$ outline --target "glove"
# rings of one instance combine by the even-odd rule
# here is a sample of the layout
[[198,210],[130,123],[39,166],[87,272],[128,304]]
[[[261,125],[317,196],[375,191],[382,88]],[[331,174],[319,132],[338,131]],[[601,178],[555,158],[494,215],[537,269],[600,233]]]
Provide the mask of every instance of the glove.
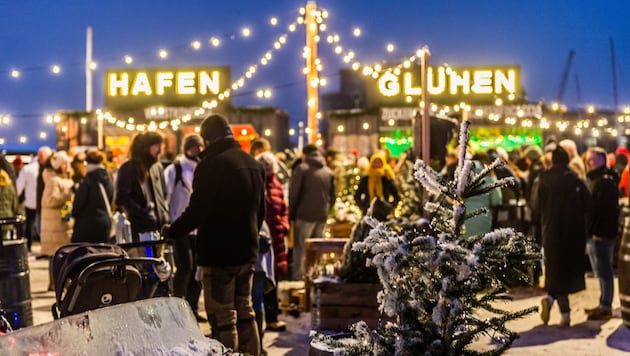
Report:
[[163,237],[165,240],[172,239],[174,238],[170,235],[170,229],[171,225],[169,224],[165,224],[163,225],[162,225],[160,233]]
[[172,273],[172,270],[170,265],[167,261],[162,258],[160,258],[161,262],[160,264],[156,264],[154,265],[154,269],[155,273],[161,282],[163,282],[169,279]]

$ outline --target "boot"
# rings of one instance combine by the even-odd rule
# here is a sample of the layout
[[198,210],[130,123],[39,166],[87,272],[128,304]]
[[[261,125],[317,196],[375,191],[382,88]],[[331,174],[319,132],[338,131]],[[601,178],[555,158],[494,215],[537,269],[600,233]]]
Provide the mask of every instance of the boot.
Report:
[[550,315],[550,310],[553,304],[554,300],[554,298],[549,295],[547,295],[541,299],[541,304],[540,315],[542,322],[543,320],[544,325],[547,325],[549,321]]
[[570,325],[570,313],[566,312],[568,313],[562,313],[562,316],[560,325],[564,327],[569,327]]

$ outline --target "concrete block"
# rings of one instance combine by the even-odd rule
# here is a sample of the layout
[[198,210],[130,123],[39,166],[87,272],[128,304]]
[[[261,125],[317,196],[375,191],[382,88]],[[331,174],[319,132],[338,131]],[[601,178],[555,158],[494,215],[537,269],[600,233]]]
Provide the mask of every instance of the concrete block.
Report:
[[119,355],[123,356],[140,355],[224,355],[230,353],[220,342],[204,337],[188,304],[182,298],[154,298],[97,309],[46,323],[21,329],[0,337],[0,355]]

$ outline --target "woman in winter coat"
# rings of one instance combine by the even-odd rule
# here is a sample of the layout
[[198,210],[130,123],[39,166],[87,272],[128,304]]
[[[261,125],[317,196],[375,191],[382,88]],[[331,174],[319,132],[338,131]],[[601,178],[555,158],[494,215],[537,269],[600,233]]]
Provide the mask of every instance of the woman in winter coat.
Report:
[[[43,174],[44,188],[41,201],[41,255],[53,257],[59,247],[70,243],[73,225],[71,219],[64,218],[62,215],[62,209],[66,203],[72,200],[72,192],[73,182],[68,173],[71,160],[65,151],[60,151],[53,154],[50,159],[50,167],[44,169]],[[49,284],[49,290],[53,290],[54,287],[52,277]]]
[[541,225],[545,272],[545,289],[548,295],[541,300],[541,319],[545,325],[549,320],[549,313],[554,301],[558,301],[559,308],[562,314],[562,325],[569,326],[570,322],[570,309],[568,295],[585,289],[585,268],[584,257],[586,246],[586,216],[590,203],[590,194],[585,184],[569,167],[569,154],[561,147],[557,147],[552,153],[552,166],[540,174],[536,185],[533,189],[531,200],[533,216]]
[[[8,172],[0,168],[0,217],[15,217],[18,213],[18,198],[17,193],[12,181],[9,176]],[[4,238],[9,230],[10,231],[12,227],[10,225],[2,226],[0,239]]]
[[[289,228],[288,209],[284,195],[283,187],[277,177],[276,173],[278,170],[277,159],[269,150],[258,155],[256,158],[262,165],[265,171],[266,178],[265,183],[265,196],[266,210],[265,221],[269,229],[271,237],[274,260],[274,273],[276,277],[286,275],[288,271],[288,255],[286,243],[286,239]],[[279,309],[278,302],[277,286],[272,290],[265,294],[264,302],[265,310],[265,317],[268,329],[274,331],[281,331],[286,328],[285,324],[278,320]]]
[[111,213],[110,208],[113,197],[113,184],[108,174],[104,165],[105,157],[104,153],[97,151],[91,151],[87,153],[85,160],[86,164],[86,175],[82,180],[78,188],[73,202],[72,215],[75,219],[74,224],[74,230],[72,236],[72,242],[84,242],[107,243],[111,242]]
[[374,198],[379,198],[390,204],[394,209],[400,200],[400,196],[396,185],[393,170],[387,165],[385,157],[382,153],[376,153],[371,156],[369,166],[367,169],[367,174],[361,178],[354,196],[356,203],[365,215],[371,203]]

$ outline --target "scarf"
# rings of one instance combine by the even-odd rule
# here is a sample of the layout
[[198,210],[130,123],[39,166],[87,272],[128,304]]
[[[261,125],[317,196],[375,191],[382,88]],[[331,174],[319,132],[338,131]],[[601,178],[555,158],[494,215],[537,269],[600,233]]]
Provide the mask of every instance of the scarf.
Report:
[[[384,155],[377,153],[372,155],[370,159],[370,164],[367,171],[368,181],[368,193],[370,202],[376,197],[384,199],[382,179],[383,177],[387,177],[389,179],[393,179],[393,172],[386,162]],[[377,158],[382,162],[382,166],[379,168],[374,167],[373,163]]]

